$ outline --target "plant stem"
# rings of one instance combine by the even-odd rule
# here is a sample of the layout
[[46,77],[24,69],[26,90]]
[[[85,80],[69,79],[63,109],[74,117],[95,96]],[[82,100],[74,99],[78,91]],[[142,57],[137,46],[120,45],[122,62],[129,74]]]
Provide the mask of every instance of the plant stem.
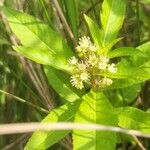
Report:
[[133,138],[138,145],[141,149],[142,150],[146,150],[142,144],[136,136],[132,135]]
[[64,26],[70,37],[73,42],[74,46],[76,45],[76,41],[73,33],[67,22],[65,17],[58,2],[57,0],[53,0],[53,3],[61,20],[63,22]]
[[[21,133],[28,133],[36,131],[48,131],[53,130],[58,131],[63,130],[61,131],[70,130],[76,130],[85,131],[89,130],[98,131],[109,131],[117,133],[122,133],[128,135],[140,137],[146,138],[150,138],[150,134],[146,133],[136,130],[130,129],[126,129],[118,127],[98,124],[94,124],[76,123],[68,123],[64,122],[50,123],[44,123],[32,122],[30,123],[18,123],[4,124],[0,124],[0,135],[16,134]],[[140,142],[138,141],[136,139],[136,142]],[[141,144],[140,146],[142,147]]]

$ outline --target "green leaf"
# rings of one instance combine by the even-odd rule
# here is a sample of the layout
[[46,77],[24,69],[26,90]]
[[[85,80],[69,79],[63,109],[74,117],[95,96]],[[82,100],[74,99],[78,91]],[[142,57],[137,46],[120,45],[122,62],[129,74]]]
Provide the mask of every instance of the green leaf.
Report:
[[134,74],[136,70],[137,72],[137,67],[135,68],[131,63],[129,59],[127,60],[128,59],[123,59],[122,61],[117,64],[116,63],[117,71],[116,73],[102,72],[98,73],[98,74],[109,77],[110,78],[118,79],[122,79],[133,78],[133,72]]
[[71,0],[67,1],[69,0],[64,0],[66,10],[67,16],[68,21],[74,34],[76,39],[78,39],[78,31],[77,24],[78,26],[77,17],[77,12],[75,0]]
[[[135,84],[148,80],[150,77],[150,53],[149,49],[150,45],[150,42],[148,42],[142,45],[137,47],[138,51],[140,51],[141,51],[142,55],[137,55],[127,58],[121,60],[117,65],[117,73],[112,74],[110,73],[100,73],[103,75],[112,78],[118,79],[120,80],[115,80],[114,84],[108,88],[122,88],[130,86],[134,84]],[[139,53],[141,52],[137,52]]]
[[136,108],[130,107],[125,107],[117,109],[118,113],[118,117],[119,121],[118,125],[121,127],[131,129],[133,129],[146,132],[150,133],[150,113],[145,112]]
[[49,51],[49,53],[56,55],[58,55],[62,58],[67,61],[73,54],[69,47],[67,45],[64,41],[60,35],[53,30],[47,25],[43,23],[39,20],[29,15],[22,12],[17,11],[4,7],[3,9],[5,14],[7,17],[7,19],[12,30],[14,32],[21,42],[21,44],[25,47],[35,47],[41,50],[42,49]]
[[[44,150],[51,146],[60,140],[67,135],[70,131],[53,131],[55,130],[47,132],[41,131],[36,131],[29,140],[25,148],[25,150]],[[54,122],[52,123],[59,122],[70,122],[74,120],[74,116],[76,111],[77,111],[78,107],[79,107],[80,101],[77,101],[73,103],[68,103],[50,112],[50,114],[41,122],[45,123],[49,123]]]
[[92,37],[94,41],[94,42],[98,48],[101,48],[102,47],[101,40],[101,32],[97,24],[89,17],[84,14],[84,17],[86,21]]
[[[61,97],[68,101],[72,102],[78,99],[80,99],[80,94],[77,94],[78,91],[74,89],[73,88],[70,84],[70,83],[64,83],[66,82],[62,79],[62,75],[61,72],[58,71],[48,66],[45,66],[44,69],[46,75],[50,84]],[[69,80],[65,81],[67,82]]]
[[[114,78],[118,78],[118,80],[115,80],[113,84],[109,87],[108,87],[109,89],[122,88],[126,87],[143,82],[150,79],[150,53],[149,49],[150,45],[150,42],[148,42],[146,43],[141,45],[136,48],[141,51],[144,55],[144,57],[140,56],[136,56],[132,58],[131,57],[129,58],[123,59],[118,65],[118,69],[117,73],[112,75],[113,74],[107,76]],[[148,57],[145,57],[146,56]]]
[[38,47],[29,47],[17,46],[13,46],[13,49],[24,56],[38,63],[46,65],[49,65],[55,68],[66,71],[68,71],[68,73],[70,69],[69,68],[67,64],[68,64],[68,63],[62,55],[59,55],[53,54],[47,49],[42,49]]
[[131,104],[134,100],[135,102],[135,100],[141,91],[141,85],[139,84],[135,84],[137,85],[132,85],[132,86],[121,89],[119,89],[119,92],[122,97],[122,100],[125,107],[126,104],[126,106]]
[[113,41],[106,45],[105,44],[105,48],[104,46],[103,48],[99,50],[99,54],[105,53],[103,54],[107,55],[107,53],[111,50],[113,46],[119,42],[122,38],[119,38],[114,40]]
[[121,29],[125,15],[126,1],[127,0],[104,0],[103,4],[102,5],[101,21],[103,32],[102,43],[105,48],[105,44],[106,45],[111,42],[115,39],[117,35],[119,30]]
[[137,49],[138,49],[148,57],[134,57],[132,61],[132,63],[136,66],[142,65],[143,64],[149,61],[150,61],[150,52],[149,48],[150,46],[150,42],[147,42],[137,47]]
[[[137,71],[134,67],[133,69],[130,73],[130,74],[127,75],[127,73],[124,77],[125,79],[122,79],[114,80],[113,84],[110,86],[106,88],[108,89],[112,89],[123,88],[136,84],[143,82],[150,79],[150,62],[148,62],[146,63],[138,68],[137,67]],[[118,75],[118,78],[122,78],[121,77],[123,78],[123,74],[122,75]],[[116,78],[117,78],[117,76],[113,76]],[[129,70],[128,71],[129,73]]]
[[149,57],[150,55],[148,56],[147,53],[144,53],[144,55],[147,55],[147,57],[143,56],[145,57],[140,56],[136,56],[132,58],[128,58],[124,59],[119,63],[118,62],[117,69],[117,73],[112,74],[110,73],[104,73],[102,74],[108,77],[113,78],[115,79],[113,84],[109,87],[107,88],[122,88],[126,87],[143,82],[149,79],[150,79],[150,62]]
[[139,50],[135,48],[131,47],[120,47],[122,48],[118,48],[113,50],[108,53],[108,57],[111,58],[119,57],[126,56],[134,56],[132,57],[139,56],[144,56],[142,57],[146,56],[145,57],[147,56]]
[[102,74],[101,72],[101,75],[106,76],[110,78],[114,78],[113,83],[113,84],[105,88],[105,90],[110,89],[115,89],[128,87],[133,85],[136,84],[143,82],[150,79],[150,61],[138,67],[129,66],[123,67],[122,65],[122,68],[119,68],[117,73],[113,74],[108,73],[104,73]]
[[136,84],[125,88],[113,90],[110,90],[106,91],[106,92],[114,107],[118,107],[131,105],[136,98],[139,94],[141,90],[141,86],[140,84]]
[[[116,125],[117,123],[117,116],[116,116],[114,108],[112,107],[110,102],[108,100],[103,93],[99,92],[100,93],[96,93],[92,91],[91,92],[85,95],[77,113],[75,118],[75,122],[80,123],[94,123],[106,125]],[[74,150],[86,150],[84,149],[91,150],[113,150],[115,149],[116,141],[117,141],[116,137],[116,133],[100,131],[96,131],[92,130],[84,131],[74,130],[73,133],[73,144]],[[108,142],[109,140],[109,144],[107,144]]]

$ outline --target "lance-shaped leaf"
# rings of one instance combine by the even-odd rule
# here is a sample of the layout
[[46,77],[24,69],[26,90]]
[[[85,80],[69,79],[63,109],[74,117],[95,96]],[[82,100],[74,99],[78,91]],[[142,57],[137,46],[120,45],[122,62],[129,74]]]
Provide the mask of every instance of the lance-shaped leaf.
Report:
[[103,49],[100,49],[98,53],[100,54],[103,53],[106,55],[107,55],[107,53],[111,50],[113,46],[119,42],[122,38],[118,38],[114,40],[113,41],[106,45],[105,46],[105,47],[101,48]]
[[134,57],[132,61],[135,66],[138,66],[147,62],[150,61],[150,52],[149,48],[150,46],[150,42],[147,42],[137,47],[137,49],[138,49],[148,57]]
[[106,72],[108,73],[101,73],[109,77],[118,79],[127,78],[133,78],[137,80],[137,79],[141,81],[144,80],[144,77],[146,80],[149,79],[150,75],[149,76],[150,68],[150,61],[146,62],[143,64],[139,66],[136,66],[132,63],[134,63],[131,59],[131,62],[129,58],[128,61],[126,58],[125,60],[120,62],[117,66],[117,71],[116,73],[112,73]]
[[99,54],[103,53],[107,54],[110,49],[118,42],[123,38],[113,39],[115,40],[113,40],[109,43],[103,47],[102,43],[101,39],[102,41],[102,32],[98,25],[89,17],[85,15],[84,16],[86,21],[90,32],[95,44],[96,44],[97,48],[98,48],[98,52]]
[[112,89],[119,88],[129,87],[127,86],[129,86],[143,82],[150,79],[150,53],[149,49],[150,45],[150,42],[148,42],[136,48],[142,52],[142,55],[140,56],[135,55],[134,57],[127,58],[122,60],[118,65],[118,69],[117,73],[113,74],[104,74],[107,76],[115,79],[112,85],[106,88]]
[[104,47],[109,43],[113,41],[117,36],[119,30],[121,29],[123,22],[125,14],[126,2],[126,0],[104,0],[103,4],[102,5],[101,21],[103,32],[102,43]]
[[118,117],[119,121],[118,125],[121,127],[131,129],[133,129],[146,132],[150,133],[150,113],[148,113],[133,107],[125,107],[123,108],[119,108],[117,109],[118,113]]
[[78,90],[77,89],[72,87],[69,81],[69,78],[66,79],[62,77],[65,75],[63,74],[59,71],[48,66],[45,66],[44,69],[45,73],[50,84],[59,95],[64,99],[68,101],[72,102],[78,99],[80,99],[80,97],[81,97],[83,93],[82,93]]
[[[71,131],[56,131],[52,130],[54,131],[37,131],[32,135],[27,144],[25,148],[25,150],[44,150],[56,143],[68,134]],[[73,103],[68,103],[56,109],[52,110],[48,116],[46,116],[42,122],[45,123],[49,123],[66,122],[70,122],[74,120],[74,117],[77,110],[79,106],[80,102],[81,101],[77,101]]]
[[55,61],[59,61],[59,57],[60,57],[67,61],[73,54],[69,47],[67,45],[64,41],[62,37],[47,25],[41,22],[41,21],[34,17],[24,13],[4,7],[3,9],[8,21],[10,26],[12,30],[16,35],[24,47],[36,47],[38,52],[38,50],[44,50],[42,49],[49,51],[49,54],[59,55],[60,56],[55,58],[54,57]]
[[112,85],[105,88],[106,89],[112,89],[123,88],[136,84],[143,82],[150,79],[150,61],[146,63],[145,63],[142,65],[136,68],[135,68],[132,66],[126,66],[126,68],[122,68],[122,70],[119,70],[121,71],[115,74],[105,74],[106,76],[111,78],[115,78]]
[[135,48],[131,47],[120,47],[122,48],[118,48],[113,50],[108,53],[108,57],[111,58],[119,57],[126,56],[133,56],[131,57],[139,56],[143,56],[144,57],[145,56],[146,58],[146,54]]
[[[110,102],[108,100],[103,93],[96,93],[92,91],[91,92],[84,96],[83,99],[82,103],[81,103],[78,111],[75,118],[75,122],[80,123],[94,123],[106,125],[116,125],[117,123],[117,116],[116,116],[114,108],[112,107]],[[89,130],[87,131],[83,130],[85,131],[74,130],[73,133],[73,144],[74,150],[86,150],[84,149],[91,150],[113,150],[115,149],[116,141],[117,141],[116,137],[116,133],[101,131]]]
[[13,49],[16,51],[29,59],[30,59],[38,63],[46,65],[49,65],[57,69],[63,70],[69,72],[70,70],[69,66],[68,68],[68,63],[66,59],[61,55],[52,54],[48,49],[43,49],[35,46],[33,47],[16,46],[13,46]]
[[98,26],[92,19],[85,15],[84,16],[86,21],[90,32],[95,44],[96,44],[97,48],[101,48],[102,47],[101,40],[101,32]]

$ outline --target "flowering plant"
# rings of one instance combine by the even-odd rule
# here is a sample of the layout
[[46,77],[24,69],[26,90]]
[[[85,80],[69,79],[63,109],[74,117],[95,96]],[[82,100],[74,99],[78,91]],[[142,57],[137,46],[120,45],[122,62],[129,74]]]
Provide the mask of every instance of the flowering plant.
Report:
[[[62,37],[50,27],[32,16],[27,14],[6,8],[3,9],[7,17],[10,26],[12,30],[20,40],[21,45],[13,46],[13,49],[24,56],[38,63],[42,64],[49,83],[58,94],[65,101],[63,105],[51,111],[41,122],[58,122],[93,123],[114,126],[118,126],[123,128],[136,129],[141,131],[148,132],[150,128],[147,126],[150,124],[149,113],[144,112],[134,107],[129,107],[128,105],[133,102],[139,92],[140,84],[150,79],[150,56],[149,52],[150,42],[146,43],[135,48],[131,47],[114,47],[122,38],[117,39],[117,35],[122,26],[125,15],[126,1],[124,0],[104,0],[102,6],[102,10],[100,14],[101,27],[98,26],[92,19],[85,15],[84,17],[90,32],[91,39],[85,36],[79,39],[79,43],[72,50]],[[96,130],[84,131],[73,130],[72,133],[74,150],[96,149],[101,150],[113,150],[120,141],[118,133],[95,131]],[[71,132],[72,131],[51,131],[47,132],[37,131],[31,137],[25,148],[27,150],[40,149],[46,149],[54,144]],[[129,92],[133,90],[135,94],[131,96]],[[109,145],[105,143],[109,141]],[[75,48],[75,54],[73,51]]]
[[71,77],[71,81],[72,85],[79,89],[85,88],[83,84],[84,82],[92,86],[93,87],[103,87],[111,85],[113,81],[110,79],[106,77],[102,77],[99,75],[97,75],[98,73],[105,72],[115,73],[117,70],[114,63],[109,64],[109,58],[106,56],[102,54],[98,54],[98,50],[95,45],[91,42],[89,37],[85,37],[84,35],[79,41],[79,46],[76,47],[77,52],[80,59],[80,61],[74,56],[69,59],[69,63],[71,66],[71,73],[73,74]]

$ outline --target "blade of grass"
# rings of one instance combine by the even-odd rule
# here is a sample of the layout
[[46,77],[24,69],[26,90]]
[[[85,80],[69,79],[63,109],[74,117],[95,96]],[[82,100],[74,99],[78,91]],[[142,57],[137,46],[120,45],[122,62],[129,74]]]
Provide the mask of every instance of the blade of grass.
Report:
[[37,109],[37,110],[41,110],[40,111],[45,113],[48,114],[49,112],[49,111],[36,105],[29,102],[19,97],[7,92],[3,90],[0,90],[0,93],[6,94],[6,95],[10,96],[20,102],[24,103]]
[[72,30],[77,41],[78,37],[78,34],[77,23],[78,25],[77,20],[77,16],[76,5],[75,0],[71,0],[67,1],[69,0],[64,0],[64,2],[66,10],[67,19],[70,24]]
[[44,12],[48,22],[51,26],[52,28],[52,25],[50,17],[47,10],[45,6],[44,0],[39,0],[40,3],[43,8]]
[[90,1],[94,15],[96,20],[97,24],[99,24],[99,17],[97,15],[94,2],[92,1],[94,0],[90,0]]

